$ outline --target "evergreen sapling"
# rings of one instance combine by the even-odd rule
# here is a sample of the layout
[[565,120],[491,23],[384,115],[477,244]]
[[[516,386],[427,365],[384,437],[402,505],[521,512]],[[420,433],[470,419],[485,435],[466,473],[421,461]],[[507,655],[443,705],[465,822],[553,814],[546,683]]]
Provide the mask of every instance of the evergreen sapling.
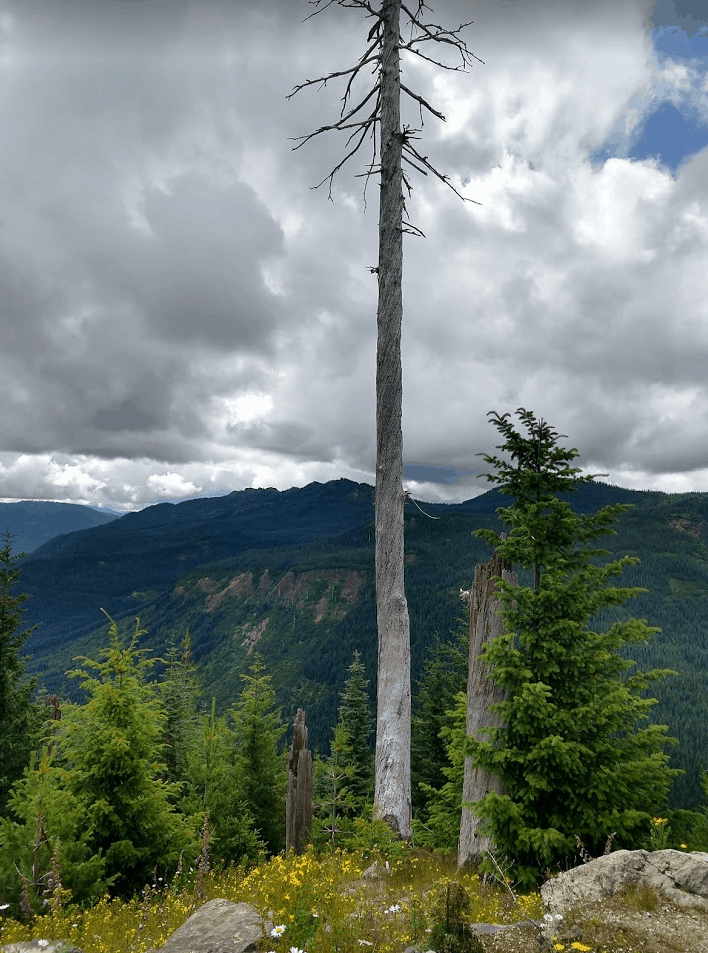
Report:
[[513,876],[525,886],[535,886],[540,874],[573,854],[577,834],[597,857],[609,835],[616,831],[618,846],[636,847],[646,840],[651,819],[664,807],[672,781],[680,772],[667,767],[667,728],[662,725],[639,726],[657,700],[640,697],[650,684],[674,672],[663,670],[627,675],[634,663],[618,654],[627,643],[643,642],[660,630],[636,619],[615,622],[607,632],[593,632],[588,623],[601,607],[619,605],[647,589],[607,587],[607,582],[639,559],[626,556],[600,567],[590,561],[609,552],[589,546],[598,537],[615,533],[611,526],[630,505],[608,505],[593,515],[577,514],[555,494],[573,492],[576,483],[591,482],[595,476],[576,477],[580,470],[568,465],[579,453],[557,446],[558,434],[521,407],[517,412],[530,434],[524,438],[506,418],[493,413],[493,423],[507,439],[499,448],[510,453],[515,465],[481,454],[499,472],[486,478],[501,484],[500,491],[515,498],[513,504],[496,510],[507,529],[508,539],[482,528],[475,532],[516,568],[534,569],[534,587],[512,586],[497,576],[505,633],[490,642],[482,653],[495,683],[509,690],[509,700],[494,706],[501,716],[502,727],[487,729],[487,741],[465,740],[464,753],[501,779],[503,794],[491,793],[473,805],[500,852],[514,858]]

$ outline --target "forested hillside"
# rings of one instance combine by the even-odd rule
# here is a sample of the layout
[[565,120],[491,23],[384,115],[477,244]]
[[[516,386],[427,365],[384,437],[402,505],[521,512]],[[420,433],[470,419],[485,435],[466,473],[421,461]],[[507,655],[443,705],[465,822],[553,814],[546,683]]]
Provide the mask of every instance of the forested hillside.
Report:
[[[237,696],[255,646],[272,677],[284,718],[291,723],[298,706],[306,709],[312,747],[326,751],[337,716],[338,697],[355,649],[360,651],[373,695],[377,652],[373,568],[373,487],[343,480],[286,491],[246,490],[221,498],[155,506],[99,527],[53,539],[16,565],[22,570],[19,591],[31,594],[23,609],[23,626],[42,623],[27,642],[28,672],[40,674],[46,690],[77,699],[76,683],[63,676],[77,655],[92,656],[109,641],[103,607],[127,634],[134,632],[136,616],[147,633],[140,643],[162,657],[190,628],[193,657],[199,666],[205,709],[215,695],[217,711],[224,711]],[[643,586],[650,591],[596,620],[605,629],[614,619],[635,616],[663,629],[648,644],[631,648],[639,669],[672,668],[680,672],[650,690],[660,700],[651,717],[681,741],[672,754],[672,765],[687,769],[672,791],[672,805],[689,807],[704,800],[699,781],[700,764],[708,766],[708,638],[708,494],[673,495],[631,491],[598,483],[582,487],[569,498],[575,510],[590,513],[609,503],[632,502],[636,506],[619,521],[617,533],[598,542],[614,556],[638,555],[642,563],[625,571],[617,586]],[[406,517],[406,585],[411,621],[413,683],[420,677],[436,632],[447,641],[464,615],[459,588],[469,588],[475,564],[490,557],[489,547],[471,534],[482,525],[499,530],[494,509],[509,502],[495,490],[459,505],[420,504],[425,512],[409,502]]]

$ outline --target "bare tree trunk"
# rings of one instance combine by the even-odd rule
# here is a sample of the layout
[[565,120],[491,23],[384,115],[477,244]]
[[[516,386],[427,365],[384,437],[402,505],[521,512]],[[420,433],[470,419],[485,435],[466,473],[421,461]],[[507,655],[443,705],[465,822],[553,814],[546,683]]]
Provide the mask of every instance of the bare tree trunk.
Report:
[[[366,40],[370,45],[356,66],[296,85],[288,99],[303,88],[350,74],[339,121],[300,137],[298,149],[314,136],[333,129],[361,130],[359,142],[331,172],[329,198],[334,175],[358,149],[369,131],[374,134],[377,120],[381,130],[379,246],[379,266],[368,270],[378,274],[377,409],[376,509],[375,528],[377,621],[379,645],[378,666],[378,692],[374,812],[405,840],[411,837],[410,735],[411,731],[410,645],[409,619],[404,587],[403,558],[403,492],[401,327],[402,319],[402,231],[426,237],[417,227],[403,228],[403,183],[412,190],[402,168],[402,158],[423,174],[429,169],[464,201],[475,201],[461,195],[413,145],[410,127],[400,130],[400,96],[403,91],[419,105],[422,126],[422,107],[444,122],[445,116],[400,82],[400,52],[401,48],[446,69],[458,70],[419,52],[416,44],[431,41],[452,46],[462,55],[463,65],[476,58],[457,35],[469,22],[450,32],[436,24],[423,24],[419,18],[426,4],[421,0],[415,13],[402,5],[402,0],[382,0],[380,10],[374,10],[369,0],[336,0],[342,6],[359,8],[375,20]],[[378,62],[378,79],[370,93],[345,114],[353,80],[362,68]],[[400,35],[400,14],[402,6],[411,20],[411,40],[406,43]],[[370,101],[377,94],[373,111],[366,118],[351,121]],[[413,38],[413,25],[423,34]],[[324,0],[310,0],[316,7]],[[328,0],[322,11],[336,1]]]
[[293,742],[288,754],[287,771],[286,834],[286,853],[293,849],[297,855],[302,853],[309,838],[313,812],[313,770],[311,753],[307,747],[307,731],[305,713],[303,709],[298,709],[293,728]]
[[[499,716],[490,710],[490,705],[506,700],[507,693],[488,679],[489,668],[479,657],[484,645],[503,632],[502,618],[498,613],[502,606],[492,580],[493,576],[500,576],[512,585],[516,584],[516,575],[511,570],[511,565],[494,553],[490,562],[476,565],[472,590],[469,594],[470,617],[469,628],[469,671],[468,676],[466,734],[482,741],[487,737],[479,732],[482,728],[501,725]],[[491,839],[478,833],[480,820],[472,809],[464,806],[465,802],[476,802],[492,791],[501,793],[501,785],[498,777],[472,765],[472,760],[469,756],[465,760],[462,798],[463,802],[458,850],[458,868],[470,863],[480,864],[485,850],[490,850]]]
[[411,729],[410,644],[409,617],[404,588],[404,510],[402,438],[402,366],[401,362],[403,193],[402,188],[402,134],[400,128],[400,94],[399,27],[401,0],[384,0],[382,8],[381,96],[381,164],[378,280],[379,284],[376,392],[377,442],[375,514],[375,541],[378,647],[377,718],[374,807],[376,816],[385,820],[404,840],[411,837],[410,733]]

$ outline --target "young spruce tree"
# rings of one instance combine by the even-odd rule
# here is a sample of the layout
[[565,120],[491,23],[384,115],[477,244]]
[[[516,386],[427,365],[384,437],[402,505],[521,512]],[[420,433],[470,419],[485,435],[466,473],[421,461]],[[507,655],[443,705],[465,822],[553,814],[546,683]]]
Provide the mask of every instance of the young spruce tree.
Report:
[[173,640],[170,645],[164,674],[157,687],[166,714],[164,759],[167,767],[167,780],[171,782],[182,782],[186,780],[188,771],[187,761],[190,742],[198,729],[197,700],[201,690],[200,681],[195,664],[191,658],[191,635],[188,627],[183,640],[179,648]]
[[314,762],[314,791],[317,815],[313,829],[314,843],[322,847],[325,833],[332,849],[341,833],[345,839],[352,832],[354,816],[364,816],[373,799],[374,754],[368,742],[374,726],[367,689],[368,681],[365,677],[365,668],[359,651],[355,649],[343,690],[340,694],[339,720],[333,731],[329,758],[325,760],[316,755]]
[[16,781],[10,793],[8,816],[0,819],[0,897],[10,905],[6,915],[20,919],[23,896],[35,913],[47,912],[43,907],[55,849],[58,855],[62,887],[69,892],[70,903],[88,903],[99,900],[112,885],[117,875],[107,878],[105,872],[106,860],[92,850],[90,842],[91,829],[86,825],[85,806],[73,796],[64,783],[66,772],[56,766],[53,746],[40,757],[34,752],[22,778]]
[[467,707],[467,694],[463,690],[452,698],[439,732],[439,743],[444,752],[444,760],[440,761],[439,774],[432,785],[421,780],[419,784],[426,805],[418,818],[414,817],[414,832],[417,844],[425,849],[456,852],[459,840],[464,772],[464,760],[463,745],[466,735]]
[[593,515],[578,515],[554,494],[575,490],[574,482],[591,482],[595,476],[575,477],[581,471],[568,465],[579,453],[557,446],[558,434],[521,407],[517,412],[530,434],[526,439],[503,417],[493,413],[493,423],[507,439],[499,448],[510,453],[515,465],[480,453],[499,472],[486,478],[501,484],[500,491],[514,497],[513,505],[496,510],[508,531],[506,541],[488,529],[474,532],[517,568],[534,569],[534,587],[512,586],[498,578],[506,633],[489,643],[482,652],[495,682],[509,690],[510,698],[497,706],[503,725],[488,731],[488,741],[465,740],[464,753],[500,778],[505,794],[490,793],[473,807],[486,822],[497,849],[513,861],[513,877],[530,887],[541,873],[576,852],[574,835],[578,835],[592,855],[602,854],[607,836],[616,833],[616,847],[634,848],[646,840],[652,816],[663,809],[673,778],[681,772],[667,768],[667,726],[637,727],[657,700],[640,697],[649,684],[673,672],[663,670],[627,675],[634,663],[617,654],[626,643],[644,642],[657,629],[636,618],[614,623],[607,632],[594,632],[587,623],[602,607],[619,605],[646,589],[605,587],[608,581],[639,558],[626,556],[601,567],[590,563],[592,557],[609,553],[588,545],[602,535],[616,534],[610,527],[630,505],[608,505]]
[[182,850],[189,860],[199,851],[186,821],[174,808],[178,785],[161,780],[167,770],[163,758],[166,714],[153,684],[146,683],[146,674],[155,660],[140,658],[147,650],[137,648],[137,640],[144,632],[136,619],[136,631],[128,647],[121,644],[115,622],[111,619],[111,645],[101,650],[102,662],[81,658],[86,666],[97,671],[94,678],[81,668],[68,674],[82,678],[81,687],[91,698],[85,705],[64,704],[61,721],[56,723],[59,742],[58,766],[64,771],[64,786],[82,809],[82,826],[90,832],[86,842],[92,853],[105,859],[105,877],[115,879],[114,892],[122,897],[130,896],[146,884],[155,866],[162,870],[176,867]]
[[348,676],[340,696],[339,723],[347,736],[342,764],[352,765],[353,772],[349,785],[355,808],[359,813],[373,798],[373,784],[374,766],[373,751],[369,743],[374,726],[367,687],[369,682],[365,677],[365,668],[359,651],[355,650],[353,654],[353,660],[348,669]]
[[254,661],[250,669],[251,674],[242,674],[241,678],[245,684],[239,700],[229,710],[233,725],[235,744],[234,764],[243,796],[245,809],[253,819],[254,826],[271,852],[277,854],[285,845],[287,775],[286,752],[278,753],[279,741],[287,730],[287,725],[281,723],[280,710],[275,708],[276,696],[258,653],[254,653]]
[[31,701],[37,682],[37,676],[23,682],[25,663],[20,653],[23,645],[36,626],[16,634],[21,618],[21,604],[30,597],[26,594],[11,597],[10,590],[21,570],[12,571],[12,564],[26,554],[21,552],[12,557],[9,527],[5,536],[5,547],[0,552],[0,747],[2,754],[0,761],[0,817],[6,814],[8,800],[13,783],[20,779],[29,763],[31,754],[37,747],[45,715],[42,706]]
[[423,827],[414,828],[417,843],[425,827],[430,808],[431,791],[438,791],[446,784],[444,771],[449,765],[447,736],[441,732],[453,727],[453,713],[458,693],[466,693],[469,637],[467,620],[460,618],[460,624],[449,642],[444,642],[436,632],[434,641],[428,650],[423,676],[418,682],[418,690],[414,699],[415,706],[412,721],[411,764],[414,819]]
[[199,730],[189,734],[185,759],[184,790],[179,802],[180,807],[194,829],[201,830],[206,814],[211,832],[210,855],[213,867],[219,869],[231,863],[238,864],[246,857],[254,859],[265,850],[265,845],[254,828],[254,822],[246,803],[243,780],[234,763],[235,733],[226,725],[226,717],[216,717],[216,699],[212,698],[211,712],[199,716]]

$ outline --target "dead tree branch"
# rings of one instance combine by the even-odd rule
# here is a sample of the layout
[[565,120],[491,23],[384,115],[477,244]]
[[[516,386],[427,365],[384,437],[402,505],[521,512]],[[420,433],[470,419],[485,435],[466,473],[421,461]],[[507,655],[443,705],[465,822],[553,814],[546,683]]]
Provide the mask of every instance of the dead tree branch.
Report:
[[[381,90],[381,31],[382,15],[365,0],[327,0],[324,6],[308,16],[306,20],[322,12],[335,2],[341,6],[366,10],[366,16],[377,18],[367,37],[367,43],[374,39],[357,64],[351,68],[330,73],[295,86],[285,99],[290,99],[303,88],[319,84],[326,87],[327,81],[342,76],[349,76],[338,122],[321,127],[307,135],[290,137],[291,141],[303,140],[292,148],[294,152],[315,136],[328,131],[354,129],[346,143],[347,147],[360,130],[361,134],[355,146],[321,182],[310,188],[317,189],[329,179],[329,200],[333,201],[331,192],[334,176],[359,149],[370,130],[373,138],[373,156],[367,172],[354,177],[366,177],[364,189],[364,207],[366,211],[366,189],[371,175],[380,173],[380,165],[376,167],[376,127],[380,122]],[[418,0],[418,10],[413,14],[404,3],[400,7],[410,18],[411,38],[406,44],[401,37],[399,49],[408,51],[442,68],[454,71],[465,70],[467,65],[473,65],[472,58],[485,65],[483,61],[470,52],[465,42],[456,35],[474,21],[462,24],[455,30],[447,30],[437,24],[423,24],[419,19],[421,12],[429,8],[422,0]],[[427,168],[464,201],[482,204],[460,194],[450,182],[448,176],[443,175],[410,145],[411,131],[407,125],[402,133],[403,150],[418,160],[425,168],[421,168],[404,155],[404,160],[420,173],[427,176]],[[415,45],[431,40],[453,46],[460,52],[463,65],[452,67],[430,58],[415,49]],[[377,64],[371,73],[378,72],[378,79],[366,96],[345,114],[353,82],[361,69],[368,63]],[[417,94],[401,83],[400,89],[419,104],[422,128],[423,124],[422,107],[444,122],[446,117]],[[376,93],[376,100],[373,112],[367,118],[349,122],[369,101]],[[423,35],[413,38],[413,27],[421,31]],[[412,188],[404,175],[404,181],[410,197]],[[402,230],[425,237],[421,231],[411,226],[416,231]],[[308,0],[318,8],[322,0]]]

